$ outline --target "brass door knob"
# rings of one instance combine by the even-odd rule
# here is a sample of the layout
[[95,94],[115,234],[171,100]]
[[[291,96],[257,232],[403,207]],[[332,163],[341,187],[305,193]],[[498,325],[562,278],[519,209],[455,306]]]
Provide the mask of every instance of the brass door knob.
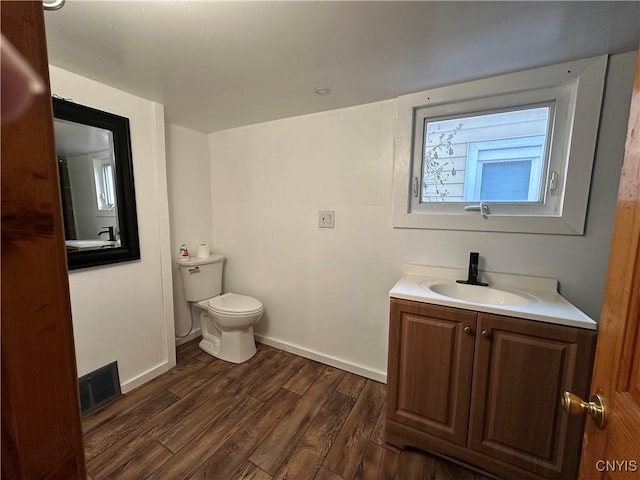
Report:
[[463,330],[465,334],[470,335],[470,336],[474,334],[474,332],[473,328],[469,326],[465,326]]
[[596,424],[600,428],[604,428],[607,423],[607,410],[605,406],[604,400],[601,395],[597,394],[592,395],[589,402],[585,402],[575,394],[565,391],[561,399],[561,407],[568,413],[574,415],[583,415],[585,414],[591,416]]

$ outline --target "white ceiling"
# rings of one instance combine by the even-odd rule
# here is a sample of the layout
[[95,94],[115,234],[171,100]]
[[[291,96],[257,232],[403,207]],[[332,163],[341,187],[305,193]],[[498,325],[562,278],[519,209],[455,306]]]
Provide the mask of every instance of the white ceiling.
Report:
[[[640,37],[640,2],[299,2],[193,1],[113,2],[68,0],[62,10],[45,13],[50,63],[165,105],[166,121],[206,132],[380,100],[436,86],[578,58],[637,50]],[[329,87],[332,93],[322,97],[313,93],[315,87]]]

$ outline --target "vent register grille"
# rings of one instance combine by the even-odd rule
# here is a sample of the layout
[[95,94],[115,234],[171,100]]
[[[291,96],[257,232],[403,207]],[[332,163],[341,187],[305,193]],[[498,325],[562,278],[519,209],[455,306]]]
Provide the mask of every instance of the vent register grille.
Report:
[[79,390],[81,413],[86,414],[113,399],[121,394],[117,363],[117,361],[107,365],[85,375],[79,379]]

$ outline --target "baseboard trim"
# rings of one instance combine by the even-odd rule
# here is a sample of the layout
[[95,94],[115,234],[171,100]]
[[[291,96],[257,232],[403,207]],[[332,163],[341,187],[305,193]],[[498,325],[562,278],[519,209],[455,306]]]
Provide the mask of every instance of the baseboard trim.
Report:
[[260,343],[285,351],[337,368],[383,383],[387,383],[387,377],[386,373],[368,368],[314,351],[307,349],[285,342],[257,334],[254,334],[255,340]]
[[158,376],[168,371],[169,370],[169,366],[168,362],[165,362],[137,376],[130,380],[121,383],[121,393],[125,394],[140,386]]

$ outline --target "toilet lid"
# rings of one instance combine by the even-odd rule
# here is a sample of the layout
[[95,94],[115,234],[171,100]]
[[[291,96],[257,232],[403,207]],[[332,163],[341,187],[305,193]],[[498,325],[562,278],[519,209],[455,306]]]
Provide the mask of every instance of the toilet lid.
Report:
[[262,309],[263,307],[262,303],[258,300],[252,297],[230,293],[229,293],[212,298],[209,301],[208,308],[223,313],[247,313]]

